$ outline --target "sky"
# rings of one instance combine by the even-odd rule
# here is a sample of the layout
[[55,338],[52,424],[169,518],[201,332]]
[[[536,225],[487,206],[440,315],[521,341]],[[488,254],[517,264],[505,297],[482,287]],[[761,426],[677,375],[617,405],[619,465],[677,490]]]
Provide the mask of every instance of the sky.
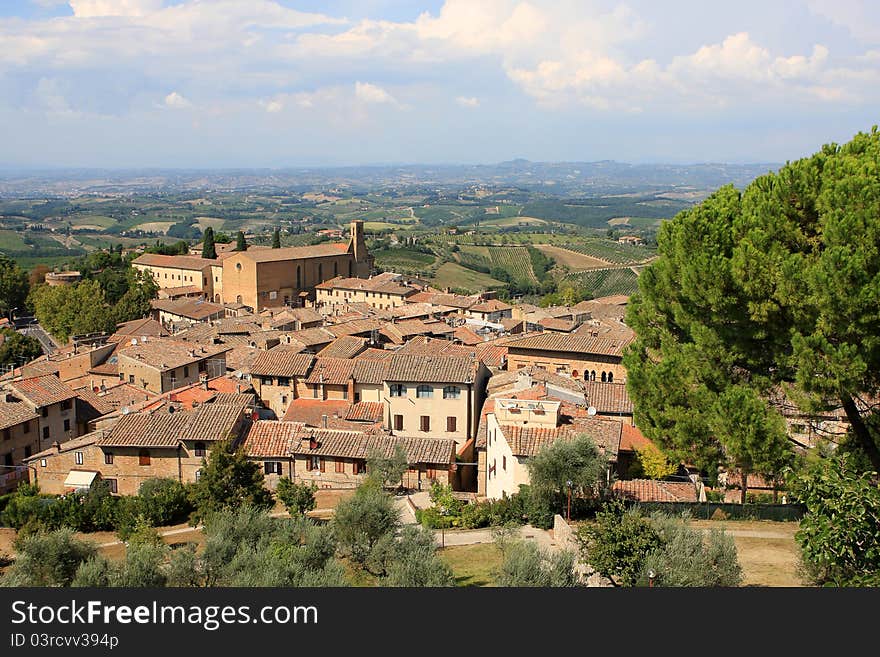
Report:
[[415,2],[389,0],[0,0],[0,167],[165,167],[184,168],[289,167],[403,163],[491,163],[523,157],[534,161],[721,162],[784,162],[811,154],[828,142],[842,143],[880,121],[880,11],[873,0],[739,0],[735,3],[698,0],[426,0]]

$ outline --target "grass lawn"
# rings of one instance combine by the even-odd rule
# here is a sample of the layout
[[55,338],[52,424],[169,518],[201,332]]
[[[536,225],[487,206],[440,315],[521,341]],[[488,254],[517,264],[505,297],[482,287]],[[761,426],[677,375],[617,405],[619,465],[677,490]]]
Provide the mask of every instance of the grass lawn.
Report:
[[497,586],[495,573],[500,568],[502,561],[500,549],[493,543],[479,544],[449,547],[438,550],[438,555],[454,571],[457,586]]
[[465,268],[454,263],[448,262],[439,267],[433,279],[434,285],[439,288],[459,288],[475,292],[495,287],[501,287],[506,285],[486,274]]

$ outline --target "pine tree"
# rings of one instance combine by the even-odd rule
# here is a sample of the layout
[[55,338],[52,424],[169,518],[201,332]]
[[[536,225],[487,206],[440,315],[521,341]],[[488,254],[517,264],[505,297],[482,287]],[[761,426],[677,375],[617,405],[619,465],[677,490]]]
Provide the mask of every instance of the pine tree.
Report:
[[217,256],[215,246],[215,238],[213,228],[209,226],[206,229],[204,235],[202,257],[208,259],[216,259]]

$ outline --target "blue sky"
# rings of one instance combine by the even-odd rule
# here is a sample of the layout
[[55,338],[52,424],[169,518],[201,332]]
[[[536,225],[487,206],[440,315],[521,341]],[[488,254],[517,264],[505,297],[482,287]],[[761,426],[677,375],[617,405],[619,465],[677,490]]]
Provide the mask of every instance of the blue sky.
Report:
[[5,128],[0,167],[270,167],[405,162],[494,162],[521,157],[536,160],[618,160],[636,162],[781,162],[810,154],[829,141],[842,142],[877,122],[880,103],[880,13],[870,0],[742,0],[732,3],[679,0],[456,0],[416,2],[370,0],[335,2],[275,0],[5,0],[0,3],[0,120]]

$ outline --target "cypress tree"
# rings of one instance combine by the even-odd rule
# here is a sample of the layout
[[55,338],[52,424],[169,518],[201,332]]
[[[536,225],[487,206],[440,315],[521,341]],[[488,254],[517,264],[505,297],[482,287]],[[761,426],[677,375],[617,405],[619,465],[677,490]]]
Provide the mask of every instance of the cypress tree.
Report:
[[235,251],[246,251],[248,247],[245,238],[243,231],[238,231],[237,238],[236,247]]
[[208,259],[216,259],[217,256],[215,246],[215,240],[213,228],[209,226],[206,229],[204,235],[202,257]]
[[280,229],[276,228],[273,235],[272,248],[275,249],[281,248]]

